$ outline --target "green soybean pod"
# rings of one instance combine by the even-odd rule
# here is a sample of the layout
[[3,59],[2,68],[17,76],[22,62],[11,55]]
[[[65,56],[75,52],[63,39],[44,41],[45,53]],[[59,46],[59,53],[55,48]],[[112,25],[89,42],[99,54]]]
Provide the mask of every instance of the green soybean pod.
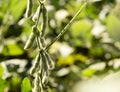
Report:
[[45,53],[45,57],[46,55],[47,61],[48,69],[50,70],[54,69],[55,65],[54,62],[51,57],[46,51]]
[[44,54],[44,51],[42,51],[41,54],[43,64],[42,77],[42,79],[45,75],[45,73],[48,73],[48,69],[47,65],[46,61],[47,63],[47,59]]
[[41,91],[39,92],[44,92],[43,89],[43,85],[42,80],[43,76],[41,76],[41,72],[39,70],[37,74],[39,77],[39,87]]
[[33,66],[30,71],[30,74],[33,75],[37,70],[39,66],[41,56],[40,53],[36,56],[35,62]]
[[41,57],[42,59],[44,72],[46,72],[48,70],[47,63],[46,64],[47,60],[47,59],[45,55],[44,56],[44,51],[41,51]]
[[42,12],[42,7],[43,6],[39,5],[36,11],[36,12],[32,18],[32,19],[34,22],[37,21],[38,17],[40,17]]
[[32,32],[31,32],[29,37],[24,47],[24,49],[28,49],[32,46],[34,41],[36,37],[36,27],[34,25],[32,28]]
[[27,5],[26,14],[26,18],[30,17],[32,13],[33,4],[33,0],[27,0]]
[[41,26],[42,27],[41,30],[41,36],[42,38],[45,34],[45,30],[48,22],[48,15],[47,10],[43,4],[42,6],[42,16],[43,22]]
[[39,77],[39,80],[40,84],[39,82],[40,92],[45,92],[43,89],[42,78],[43,77]]
[[[43,67],[42,56],[41,57],[39,65],[39,68],[38,73],[41,78],[43,75]],[[41,54],[40,53],[40,55],[41,55]]]
[[34,87],[33,92],[41,92],[40,86],[38,85],[42,82],[41,81],[38,74],[35,76],[34,85]]
[[46,72],[44,72],[44,74],[42,78],[42,82],[43,84],[47,84],[48,83],[48,79],[49,75],[48,76],[48,71]]

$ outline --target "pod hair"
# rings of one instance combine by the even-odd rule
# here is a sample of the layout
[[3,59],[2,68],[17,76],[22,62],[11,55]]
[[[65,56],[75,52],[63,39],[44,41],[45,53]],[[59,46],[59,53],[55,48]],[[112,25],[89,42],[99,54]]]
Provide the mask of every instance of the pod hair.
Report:
[[26,18],[30,17],[32,13],[33,4],[33,0],[27,0],[27,4],[26,15],[25,13]]

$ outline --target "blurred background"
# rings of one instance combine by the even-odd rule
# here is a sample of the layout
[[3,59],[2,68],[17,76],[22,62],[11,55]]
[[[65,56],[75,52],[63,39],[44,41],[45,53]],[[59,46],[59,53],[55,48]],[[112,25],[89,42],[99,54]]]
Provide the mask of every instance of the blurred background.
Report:
[[[50,53],[55,62],[55,69],[50,72],[49,85],[48,92],[107,92],[120,92],[120,60],[120,0],[89,0],[89,2],[85,9],[77,18],[68,29],[68,31],[55,43],[51,47],[48,52]],[[23,49],[28,37],[32,30],[33,22],[29,19],[24,18],[26,8],[27,0],[0,0],[0,92],[21,92],[21,85],[23,78],[28,77],[30,80],[29,71],[32,65],[36,55],[37,55],[36,44],[29,50],[25,50]],[[83,4],[83,0],[46,0],[45,5],[48,11],[49,20],[48,26],[46,30],[46,36],[45,34],[46,43],[48,43],[55,38],[75,14],[82,4]],[[34,14],[38,6],[37,0],[34,0],[34,5],[33,14]],[[29,84],[28,86],[30,89],[31,87]],[[23,91],[26,92],[32,92],[30,91]]]

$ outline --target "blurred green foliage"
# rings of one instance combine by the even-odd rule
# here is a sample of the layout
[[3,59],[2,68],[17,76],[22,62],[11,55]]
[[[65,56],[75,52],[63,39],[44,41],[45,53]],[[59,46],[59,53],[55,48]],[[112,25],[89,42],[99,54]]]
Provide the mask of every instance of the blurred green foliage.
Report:
[[[107,74],[111,71],[114,72],[120,70],[120,64],[116,62],[120,62],[120,15],[119,11],[120,7],[120,3],[119,0],[88,0],[90,1],[85,9],[77,18],[72,24],[68,30],[59,41],[58,41],[50,48],[49,52],[54,59],[56,64],[56,68],[50,73],[49,84],[49,92],[71,92],[72,87],[79,81],[86,79],[84,78],[89,78],[93,76],[98,76]],[[23,49],[25,43],[31,31],[31,26],[32,28],[33,22],[29,19],[25,19],[24,16],[26,8],[26,0],[0,0],[0,92],[31,92],[31,82],[33,78],[29,75],[29,70],[36,55],[36,50],[32,50],[36,47],[36,42],[31,50],[27,51]],[[74,15],[78,9],[82,4],[82,0],[46,0],[46,7],[48,10],[49,17],[49,21],[46,36],[47,43],[54,39],[60,32],[63,27],[67,24]],[[35,4],[33,11],[34,13],[38,5],[37,3],[33,3]]]
[[25,80],[22,81],[22,91],[20,92],[30,92],[32,88],[31,85],[30,81],[27,77],[23,79]]

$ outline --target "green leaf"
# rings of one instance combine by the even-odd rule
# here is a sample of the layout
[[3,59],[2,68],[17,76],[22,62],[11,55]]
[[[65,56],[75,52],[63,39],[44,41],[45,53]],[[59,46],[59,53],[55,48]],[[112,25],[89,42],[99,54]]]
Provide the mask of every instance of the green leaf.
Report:
[[96,46],[96,47],[90,49],[90,54],[94,56],[99,56],[99,57],[104,55],[104,52],[102,48]]
[[15,43],[11,43],[13,44],[7,44],[9,45],[5,46],[2,52],[4,55],[9,56],[10,55],[11,56],[22,55],[24,51]]
[[82,73],[84,76],[89,77],[90,77],[95,74],[96,70],[94,69],[88,69],[90,68],[83,70]]
[[8,85],[7,81],[6,81],[1,78],[0,79],[0,92],[5,92],[5,90],[8,86]]
[[66,57],[60,57],[57,63],[58,66],[67,65],[72,65],[74,62],[74,57],[71,55],[70,55]]
[[20,86],[21,82],[21,77],[17,76],[13,76],[15,77],[12,77],[10,81],[8,82],[11,83],[12,88],[15,89],[16,89]]
[[114,15],[110,14],[107,18],[106,22],[107,26],[107,30],[110,35],[111,38],[115,41],[120,41],[120,19],[118,18]]
[[88,5],[85,9],[85,15],[86,15],[90,18],[94,19],[97,18],[99,13],[97,7],[95,5],[91,4],[92,5]]
[[10,3],[10,0],[0,0],[0,13],[6,13],[8,7]]
[[30,81],[27,77],[23,79],[22,84],[22,92],[31,92],[32,89]]
[[72,31],[74,37],[77,37],[81,35],[86,35],[87,32],[90,33],[91,23],[90,25],[89,21],[85,20],[79,20],[81,21],[77,21],[73,23],[71,27]]
[[26,7],[27,0],[11,0],[10,7],[10,11],[15,20],[16,21],[21,17]]
[[1,64],[0,66],[0,77],[1,77],[3,73],[3,68]]
[[73,37],[75,41],[74,40],[75,43],[73,44],[78,45],[76,44],[81,45],[85,45],[86,43],[91,41],[91,36],[92,38],[91,31],[90,30],[92,26],[90,22],[86,20],[79,20],[81,21],[77,21],[72,24],[71,28],[71,32]]

